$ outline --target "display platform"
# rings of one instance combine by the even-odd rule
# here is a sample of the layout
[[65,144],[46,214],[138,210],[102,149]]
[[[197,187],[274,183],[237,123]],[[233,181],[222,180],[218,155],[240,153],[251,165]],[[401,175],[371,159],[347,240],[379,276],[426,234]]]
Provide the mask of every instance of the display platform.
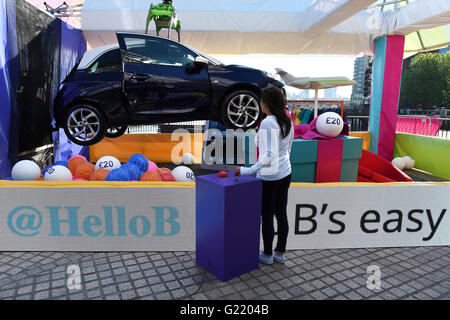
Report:
[[[128,161],[131,156],[136,153],[143,154],[147,159],[156,163],[170,163],[174,161],[180,161],[183,153],[191,153],[194,157],[194,163],[199,164],[201,163],[203,140],[203,133],[186,133],[184,134],[126,134],[120,137],[112,139],[106,137],[99,143],[89,147],[90,156],[90,160],[94,162],[106,155],[115,157],[123,163]],[[185,148],[182,151],[181,147]]]
[[[150,160],[156,163],[171,163],[172,149],[183,139],[177,136],[176,141],[172,141],[171,134],[127,134],[116,139],[105,138],[99,143],[89,147],[90,160],[94,162],[106,155],[113,156],[122,162],[126,162],[130,156],[139,151]],[[204,147],[204,135],[199,133],[191,133],[185,135],[186,141],[190,141],[190,149],[195,159],[194,163],[198,164],[202,163],[202,151]],[[247,137],[246,143],[244,165],[248,165],[256,160],[256,151],[254,148],[250,149],[248,147],[251,137]],[[370,132],[350,132],[350,136],[355,137],[363,138],[363,149],[368,150],[370,143]],[[213,170],[220,170],[227,167],[220,165],[207,167]],[[224,148],[225,152],[224,156],[226,156],[226,148]]]
[[[0,181],[0,251],[194,251],[196,247],[195,183],[159,182],[56,182],[38,181],[32,182]],[[290,228],[287,250],[304,249],[358,248],[450,245],[450,216],[448,212],[450,205],[450,182],[436,183],[326,183],[322,184],[302,183],[291,183],[287,209]]]

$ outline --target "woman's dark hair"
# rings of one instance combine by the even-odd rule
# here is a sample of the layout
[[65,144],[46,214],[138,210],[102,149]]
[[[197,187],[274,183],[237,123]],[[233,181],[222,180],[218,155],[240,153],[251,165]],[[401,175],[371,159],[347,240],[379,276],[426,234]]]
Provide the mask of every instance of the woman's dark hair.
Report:
[[285,109],[286,103],[286,99],[284,93],[277,87],[270,87],[263,90],[261,94],[261,100],[266,103],[270,111],[276,118],[281,130],[282,137],[283,139],[287,137],[291,129],[292,124],[291,120],[287,115]]

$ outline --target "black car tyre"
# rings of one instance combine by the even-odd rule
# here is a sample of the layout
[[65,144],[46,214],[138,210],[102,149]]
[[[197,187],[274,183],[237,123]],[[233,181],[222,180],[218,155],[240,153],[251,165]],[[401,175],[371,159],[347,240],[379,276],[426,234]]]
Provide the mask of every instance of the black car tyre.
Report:
[[221,113],[222,123],[227,127],[233,129],[245,129],[255,128],[258,124],[261,118],[261,109],[258,96],[252,92],[247,90],[239,90],[232,92],[226,96],[221,105]]
[[68,138],[77,145],[87,146],[95,144],[101,141],[104,137],[107,129],[107,125],[103,115],[97,108],[91,105],[82,103],[71,107],[66,114],[64,122],[64,130]]
[[105,135],[108,138],[117,138],[121,136],[125,133],[128,128],[128,126],[126,125],[122,125],[124,126],[112,127],[107,129]]

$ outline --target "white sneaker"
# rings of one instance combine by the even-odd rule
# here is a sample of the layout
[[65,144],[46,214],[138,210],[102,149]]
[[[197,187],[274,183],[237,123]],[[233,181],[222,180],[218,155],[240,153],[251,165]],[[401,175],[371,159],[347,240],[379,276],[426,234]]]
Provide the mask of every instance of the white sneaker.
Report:
[[261,251],[259,258],[259,262],[264,264],[271,265],[273,264],[273,256],[268,257],[263,253]]
[[286,260],[285,256],[284,254],[280,255],[277,255],[275,252],[273,255],[273,259],[275,262],[284,264]]

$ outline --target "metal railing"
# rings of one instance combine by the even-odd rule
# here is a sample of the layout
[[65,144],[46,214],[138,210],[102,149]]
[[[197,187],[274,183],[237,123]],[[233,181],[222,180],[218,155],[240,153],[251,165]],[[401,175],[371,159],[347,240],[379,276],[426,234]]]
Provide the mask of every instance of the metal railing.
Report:
[[368,131],[369,123],[369,116],[348,116],[348,120],[350,128],[350,131]]
[[[369,123],[369,116],[348,116],[348,120],[350,128],[350,131],[368,131]],[[437,118],[441,123],[440,129],[434,136],[439,138],[450,139],[450,118]],[[425,120],[430,129],[427,131],[430,132],[431,130],[431,118],[426,116],[399,116],[399,118],[405,117],[423,119]]]
[[439,118],[439,119],[441,122],[441,126],[439,131],[436,136],[437,137],[448,139],[450,139],[450,118]]
[[127,130],[126,134],[148,134],[167,133],[171,133],[177,129],[184,129],[191,133],[204,132],[205,125],[206,121],[202,120],[197,121],[189,121],[173,123],[169,123],[154,125],[140,125],[130,126]]

